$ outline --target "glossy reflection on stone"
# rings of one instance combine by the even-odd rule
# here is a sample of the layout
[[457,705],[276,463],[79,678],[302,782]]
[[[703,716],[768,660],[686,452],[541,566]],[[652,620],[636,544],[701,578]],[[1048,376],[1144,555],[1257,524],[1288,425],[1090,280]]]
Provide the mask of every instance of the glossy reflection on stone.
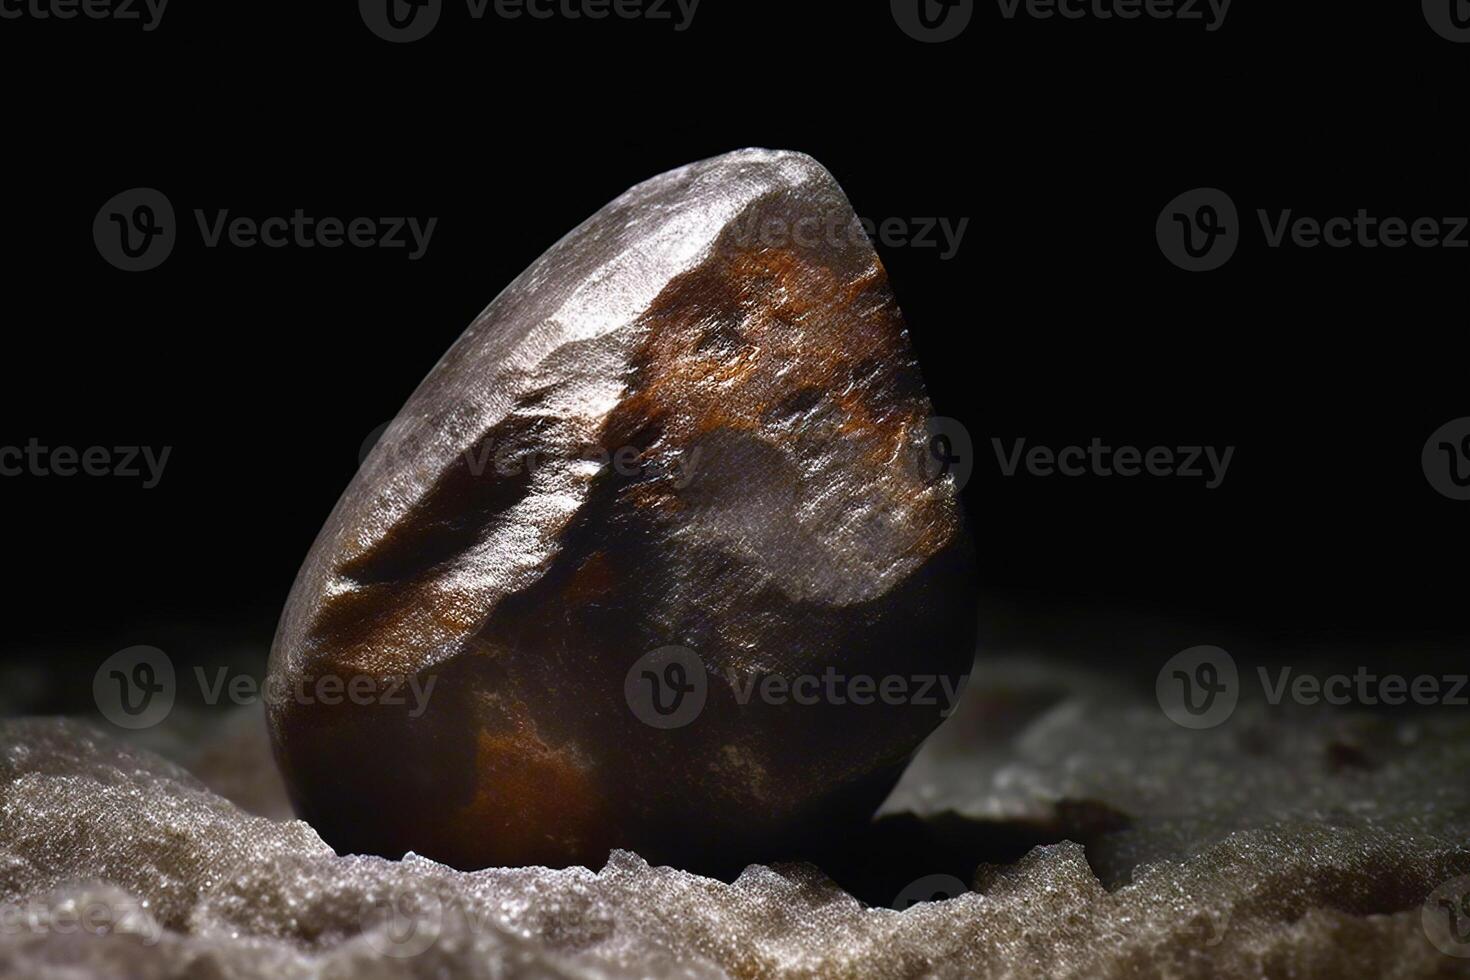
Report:
[[276,755],[298,810],[336,849],[397,856],[409,850],[461,867],[582,863],[598,868],[614,846],[697,870],[721,871],[829,845],[870,817],[918,744],[940,721],[974,648],[973,558],[952,478],[927,465],[929,403],[885,272],[833,176],[803,154],[748,150],[681,168],[631,189],[554,246],[498,297],[444,356],[386,431],[329,518],[294,585],[271,655],[272,682],[287,690],[341,679],[341,696],[274,698],[269,714]]

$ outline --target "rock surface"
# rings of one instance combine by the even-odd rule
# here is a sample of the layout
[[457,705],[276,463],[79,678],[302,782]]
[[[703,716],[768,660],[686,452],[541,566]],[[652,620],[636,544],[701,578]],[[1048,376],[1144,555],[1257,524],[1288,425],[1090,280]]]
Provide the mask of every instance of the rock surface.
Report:
[[[967,871],[973,892],[900,910],[860,902],[811,865],[753,866],[731,884],[649,864],[630,852],[617,851],[601,870],[493,869],[467,874],[421,858],[337,857],[306,824],[250,817],[174,764],[68,720],[27,720],[0,725],[0,973],[44,980],[192,978],[629,977],[994,977],[1470,977],[1470,959],[1438,949],[1425,930],[1432,891],[1470,873],[1470,725],[1453,710],[1395,721],[1331,712],[1279,715],[1245,703],[1225,727],[1205,733],[1175,727],[1149,699],[1097,673],[1061,670],[1041,663],[991,659],[980,665],[955,718],[926,747],[887,806],[889,821],[962,810],[988,846],[1024,831],[1045,843]],[[204,765],[236,769],[235,779],[201,771],[214,784],[253,785],[239,770],[268,764],[233,724],[218,727],[220,741],[240,754],[230,767],[220,751],[190,751]],[[943,870],[915,851],[897,856],[913,879]],[[1342,749],[1355,732],[1359,754]]]
[[277,699],[270,717],[277,758],[298,811],[339,851],[397,857],[411,850],[465,869],[497,865],[601,863],[614,847],[693,869],[736,870],[748,860],[788,857],[864,824],[944,710],[938,702],[821,696],[811,705],[752,693],[752,685],[830,675],[952,687],[968,667],[975,636],[973,561],[952,476],[928,465],[930,408],[886,274],[840,188],[820,164],[800,154],[750,149],[679,169],[632,188],[558,243],[499,296],[436,366],[384,434],[326,523],[295,584],[272,651],[271,678],[285,690],[328,678],[382,692],[404,677],[433,690],[426,706]]

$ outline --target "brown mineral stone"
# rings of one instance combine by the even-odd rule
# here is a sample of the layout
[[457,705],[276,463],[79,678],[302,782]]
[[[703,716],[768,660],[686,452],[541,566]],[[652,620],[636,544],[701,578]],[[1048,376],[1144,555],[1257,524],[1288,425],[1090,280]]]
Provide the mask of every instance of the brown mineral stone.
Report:
[[553,247],[491,304],[435,367],[380,440],[326,523],[293,588],[271,655],[271,683],[293,696],[270,699],[275,751],[297,809],[337,850],[398,856],[409,850],[456,866],[601,864],[613,847],[690,867],[730,870],[749,860],[790,857],[869,818],[919,743],[940,721],[974,650],[973,560],[952,477],[927,465],[929,405],[886,274],[839,187],[823,167],[802,154],[748,150],[681,168],[631,189]]

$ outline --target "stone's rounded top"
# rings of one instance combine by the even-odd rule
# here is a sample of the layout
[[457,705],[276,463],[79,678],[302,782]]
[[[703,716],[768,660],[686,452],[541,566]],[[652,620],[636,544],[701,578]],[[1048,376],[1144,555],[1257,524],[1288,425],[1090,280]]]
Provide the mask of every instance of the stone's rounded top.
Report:
[[[455,584],[400,604],[403,620],[377,623],[379,643],[355,646],[351,669],[394,674],[454,657],[481,613],[549,566],[560,532],[582,512],[587,482],[586,466],[527,468],[516,462],[507,431],[526,429],[524,401],[533,390],[540,425],[561,429],[556,438],[615,453],[597,430],[607,411],[628,396],[632,360],[655,325],[649,312],[673,284],[730,257],[765,255],[783,268],[745,269],[746,290],[766,283],[809,303],[818,292],[807,270],[831,269],[821,302],[848,302],[832,282],[871,283],[891,311],[890,340],[902,335],[902,325],[879,261],[835,178],[815,158],[797,151],[748,148],[682,166],[633,187],[570,232],[497,296],[434,367],[369,453],[318,537],[293,589],[271,653],[283,674],[294,675],[326,664],[340,670],[343,644],[320,636],[321,621],[353,618],[368,592],[385,594],[390,583],[361,575],[356,568],[387,551],[433,568],[441,581],[456,572],[438,559],[458,564]],[[438,544],[425,541],[416,560],[402,530],[431,509],[430,496],[451,473],[486,493],[519,496],[525,503],[497,515],[497,540],[480,540],[479,554],[437,555]],[[389,580],[412,579],[427,568],[386,569]],[[513,489],[517,476],[539,485],[529,492]],[[522,440],[545,443],[545,436],[521,431]],[[890,353],[907,361],[906,344]],[[807,315],[788,304],[782,314]],[[448,517],[431,518],[441,530]]]
[[836,179],[826,167],[810,155],[799,151],[748,147],[692,163],[651,179],[647,184],[687,172],[731,171],[777,177],[792,185],[813,182],[837,184]]

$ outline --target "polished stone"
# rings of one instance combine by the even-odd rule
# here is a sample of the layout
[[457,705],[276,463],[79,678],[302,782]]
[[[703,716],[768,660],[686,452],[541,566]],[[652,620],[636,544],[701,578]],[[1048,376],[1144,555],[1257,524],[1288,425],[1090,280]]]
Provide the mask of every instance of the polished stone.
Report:
[[[275,640],[270,671],[284,686],[329,674],[369,696],[271,705],[276,754],[297,809],[338,850],[398,856],[409,850],[467,869],[495,865],[600,865],[613,847],[691,868],[737,870],[745,861],[797,857],[868,820],[919,743],[941,720],[974,651],[973,559],[953,478],[931,464],[928,398],[886,273],[840,187],[819,163],[799,153],[747,150],[677,169],[631,189],[560,241],[508,287],[452,346],[391,424],[328,520],[297,579]],[[387,678],[437,677],[432,700],[420,714],[375,699]],[[807,681],[840,674],[840,696],[796,696],[829,689]]]

